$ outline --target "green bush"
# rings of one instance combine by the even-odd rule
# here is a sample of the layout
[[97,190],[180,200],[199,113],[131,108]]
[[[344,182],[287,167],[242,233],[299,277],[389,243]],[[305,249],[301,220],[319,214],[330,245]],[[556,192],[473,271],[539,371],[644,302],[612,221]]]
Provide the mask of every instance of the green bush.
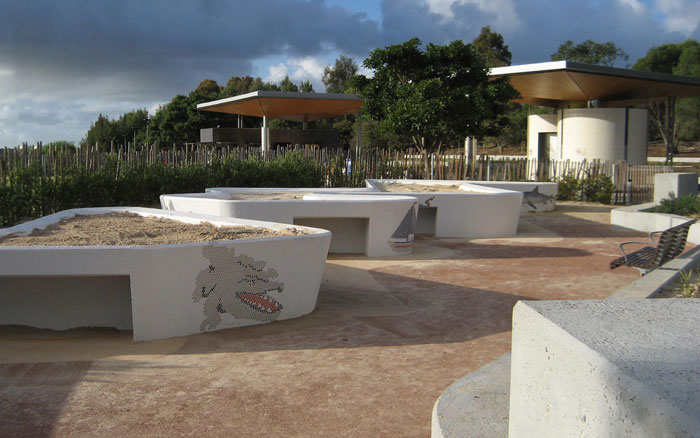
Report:
[[267,162],[256,159],[243,160],[236,158],[230,158],[223,161],[215,159],[207,166],[196,164],[176,167],[161,163],[148,164],[119,162],[115,156],[109,157],[97,170],[89,171],[83,167],[65,169],[57,176],[44,176],[38,163],[9,172],[5,185],[0,180],[0,227],[11,226],[19,222],[32,219],[63,210],[74,208],[113,206],[141,206],[152,207],[159,204],[159,195],[166,193],[185,193],[202,192],[208,187],[322,187],[325,177],[323,169],[313,159],[305,158],[301,153],[291,153]]
[[581,181],[572,176],[566,176],[559,181],[557,200],[582,201],[586,201],[607,204],[611,202],[615,188],[610,178],[604,175],[597,175],[592,177],[588,177]]
[[700,199],[698,199],[696,195],[692,195],[684,195],[677,198],[673,196],[670,198],[662,199],[661,203],[652,210],[654,212],[680,215],[687,216],[700,214]]
[[563,200],[574,201],[579,199],[580,188],[579,182],[575,177],[571,176],[565,176],[558,184],[558,189],[557,200]]
[[615,188],[610,178],[604,175],[597,175],[597,176],[586,178],[581,185],[582,198],[586,201],[601,203],[606,204],[610,204]]

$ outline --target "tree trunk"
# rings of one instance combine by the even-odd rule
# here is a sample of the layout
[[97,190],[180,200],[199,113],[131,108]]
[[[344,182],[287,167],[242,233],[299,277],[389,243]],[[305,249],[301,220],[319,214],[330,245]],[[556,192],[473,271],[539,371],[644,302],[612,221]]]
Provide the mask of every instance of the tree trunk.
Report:
[[651,115],[664,142],[666,151],[665,163],[672,166],[673,155],[678,152],[678,128],[675,122],[675,109],[676,97],[670,97],[665,101],[652,103],[649,108]]

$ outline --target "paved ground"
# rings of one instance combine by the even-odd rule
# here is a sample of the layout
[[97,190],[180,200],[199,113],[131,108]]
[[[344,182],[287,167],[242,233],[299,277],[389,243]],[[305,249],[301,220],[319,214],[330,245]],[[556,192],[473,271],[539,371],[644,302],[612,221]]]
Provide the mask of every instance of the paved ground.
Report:
[[330,256],[315,313],[299,319],[155,342],[132,343],[130,332],[88,329],[60,333],[0,325],[0,436],[21,436],[227,436],[372,437],[376,436],[429,437],[432,406],[443,390],[458,379],[510,350],[511,308],[518,299],[600,299],[638,278],[638,272],[628,267],[610,271],[607,263],[618,254],[617,243],[643,234],[610,227],[608,207],[565,204],[552,213],[522,215],[518,236],[506,239],[477,240],[420,238],[411,257],[399,259],[369,259],[364,257]]

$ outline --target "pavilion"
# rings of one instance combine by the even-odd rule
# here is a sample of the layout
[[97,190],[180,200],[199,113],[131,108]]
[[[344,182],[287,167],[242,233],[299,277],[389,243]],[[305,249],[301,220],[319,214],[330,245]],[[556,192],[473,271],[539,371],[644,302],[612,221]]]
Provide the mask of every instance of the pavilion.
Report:
[[625,160],[632,164],[647,164],[647,110],[633,106],[669,99],[700,96],[700,79],[667,74],[584,64],[566,61],[540,63],[492,68],[491,76],[508,76],[511,84],[522,94],[517,102],[554,108],[552,114],[533,114],[528,117],[528,157],[539,159],[570,160],[596,159],[614,161]]
[[[307,130],[307,123],[311,121],[357,113],[365,101],[353,94],[308,93],[269,91],[257,91],[249,93],[199,104],[196,109],[239,115],[239,125],[237,129],[227,128],[217,128],[201,129],[199,141],[216,143],[220,142],[245,143],[252,139],[259,140],[263,150],[269,150],[271,143],[278,142],[308,144],[323,144],[333,143],[334,132],[324,132],[328,130]],[[268,122],[272,118],[301,122],[304,130],[275,130],[271,133]],[[242,129],[240,115],[262,117],[263,122],[259,138],[255,131]],[[335,142],[337,145],[337,134],[335,134]]]

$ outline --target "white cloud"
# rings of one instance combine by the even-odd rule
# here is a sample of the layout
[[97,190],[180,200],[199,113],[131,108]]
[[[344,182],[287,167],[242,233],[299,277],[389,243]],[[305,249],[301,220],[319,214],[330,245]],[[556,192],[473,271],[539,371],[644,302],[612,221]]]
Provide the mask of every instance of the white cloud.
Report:
[[149,107],[148,105],[147,110],[150,117],[153,117],[159,109],[167,103],[168,102],[153,102]]
[[665,28],[669,31],[677,31],[689,36],[693,31],[697,29],[700,22],[700,7],[696,0],[656,0],[656,7],[665,17],[663,21]]
[[322,78],[326,64],[320,61],[319,59],[310,57],[299,59],[294,59],[289,62],[294,68],[291,78],[297,81],[310,80],[310,81],[319,80]]
[[310,81],[317,92],[323,90],[322,80],[323,72],[327,64],[319,59],[314,57],[306,57],[302,58],[292,58],[278,64],[272,65],[268,67],[268,74],[263,80],[275,83],[282,81],[287,74],[293,82],[298,83],[305,81]]
[[482,12],[494,15],[495,19],[493,23],[490,23],[494,28],[499,29],[518,27],[520,23],[513,4],[513,0],[425,0],[430,12],[443,16],[443,23],[456,19],[452,7],[455,5],[471,5],[476,7]]
[[268,75],[264,79],[265,81],[270,82],[277,83],[284,79],[288,74],[288,69],[284,62],[277,65],[273,65],[268,68]]
[[638,14],[645,13],[647,10],[646,6],[639,0],[617,0],[619,4],[620,4],[627,7],[633,11],[633,12]]

